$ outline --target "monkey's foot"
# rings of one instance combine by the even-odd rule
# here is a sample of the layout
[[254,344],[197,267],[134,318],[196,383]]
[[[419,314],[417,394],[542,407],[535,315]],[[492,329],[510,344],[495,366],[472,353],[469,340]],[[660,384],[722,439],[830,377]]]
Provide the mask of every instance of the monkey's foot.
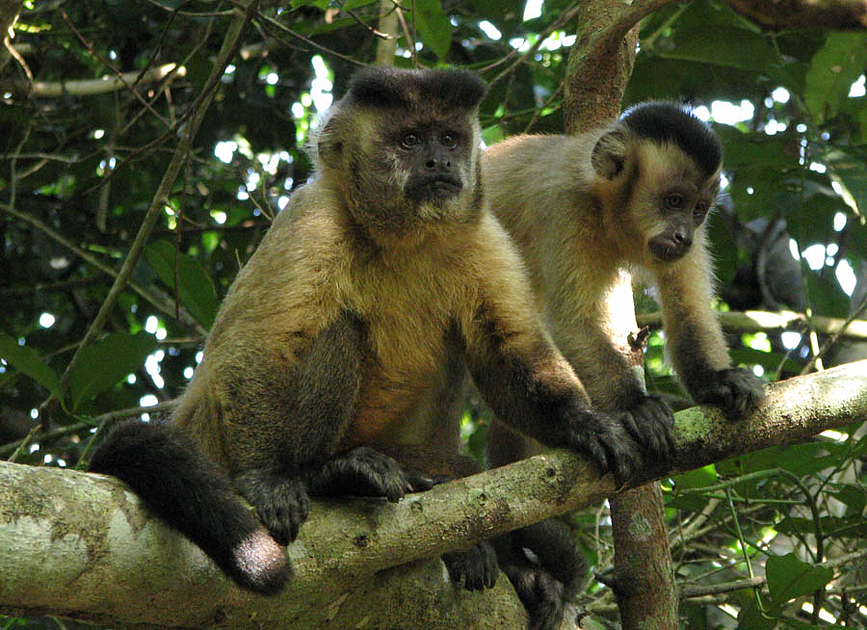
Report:
[[282,545],[287,545],[297,537],[299,527],[308,518],[309,500],[305,485],[302,480],[254,470],[238,476],[235,480],[235,486],[240,494],[255,507],[263,523],[277,542]]
[[603,475],[610,472],[614,475],[617,486],[622,486],[642,464],[642,450],[627,430],[618,414],[601,412],[596,410],[581,410],[581,420],[568,427],[566,434],[559,445],[571,448],[585,455],[597,465]]
[[693,387],[693,397],[697,403],[715,405],[720,407],[729,420],[734,421],[743,418],[765,395],[763,382],[750,371],[742,368],[728,368],[710,373],[703,380],[699,387]]
[[646,457],[663,465],[669,462],[674,450],[674,440],[672,434],[674,423],[673,413],[668,404],[657,395],[650,394],[645,396],[635,405],[619,414],[622,423],[635,441],[643,447]]
[[385,497],[391,502],[396,502],[413,489],[410,477],[403,471],[396,460],[370,447],[361,446],[339,455],[331,459],[309,479],[309,490],[312,495],[331,496],[360,496]]
[[495,585],[499,569],[496,552],[491,544],[486,541],[478,542],[470,551],[449,552],[441,556],[446,566],[450,577],[452,581],[459,584],[463,581],[464,588],[471,591],[480,590],[484,588],[491,588]]

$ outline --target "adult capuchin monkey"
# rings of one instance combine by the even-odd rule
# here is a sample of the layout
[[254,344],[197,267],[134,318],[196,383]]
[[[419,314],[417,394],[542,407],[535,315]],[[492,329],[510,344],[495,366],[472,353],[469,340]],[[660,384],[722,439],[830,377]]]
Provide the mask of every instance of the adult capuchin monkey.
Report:
[[[466,365],[490,407],[516,430],[547,445],[573,448],[622,481],[639,465],[643,442],[671,439],[664,424],[630,435],[634,423],[630,411],[603,412],[590,407],[584,389],[542,325],[517,250],[487,207],[481,184],[477,109],[487,87],[476,75],[463,71],[369,68],[356,74],[344,98],[334,105],[311,142],[316,178],[295,192],[229,290],[206,342],[204,356],[168,425],[128,423],[112,433],[94,455],[90,470],[114,475],[131,485],[150,509],[193,541],[242,587],[264,594],[277,593],[292,573],[284,550],[307,516],[309,495],[383,496],[397,502],[406,492],[430,487],[433,477],[463,475],[471,470],[458,457],[454,418],[442,413],[440,423],[431,422],[431,410],[449,407],[459,398],[453,392]],[[471,589],[492,586],[497,574],[496,556],[486,542],[470,550],[443,556],[453,577]],[[256,509],[247,509],[238,494]]]
[[[483,156],[483,182],[493,211],[516,242],[529,269],[535,296],[557,347],[572,365],[596,408],[614,413],[629,410],[639,419],[648,406],[657,414],[661,400],[645,391],[640,352],[628,342],[635,325],[631,284],[633,274],[653,286],[662,309],[667,352],[678,378],[697,403],[719,405],[730,420],[740,419],[763,394],[762,384],[750,371],[732,367],[719,323],[711,311],[712,273],[704,222],[719,192],[722,152],[719,140],[709,127],[677,104],[650,101],[630,109],[615,123],[577,136],[529,135],[513,137],[490,147]],[[538,627],[553,628],[559,623],[561,600],[574,590],[574,573],[562,568],[560,559],[568,556],[570,549],[556,532],[518,530],[508,545],[498,544],[499,560],[529,608],[542,609],[551,621]],[[489,433],[489,460],[494,467],[538,453],[539,444],[496,420]],[[533,550],[539,562],[528,562],[523,549]],[[563,566],[570,567],[575,561],[568,558]]]

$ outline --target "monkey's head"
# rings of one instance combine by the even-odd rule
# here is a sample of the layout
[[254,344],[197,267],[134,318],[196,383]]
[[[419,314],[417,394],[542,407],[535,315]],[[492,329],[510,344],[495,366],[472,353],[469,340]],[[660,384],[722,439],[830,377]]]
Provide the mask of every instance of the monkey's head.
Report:
[[372,67],[360,71],[353,77],[346,95],[329,110],[317,136],[313,139],[315,159],[324,178],[336,185],[354,219],[369,231],[397,236],[433,223],[471,221],[479,216],[483,201],[479,170],[480,129],[477,116],[478,107],[486,91],[485,83],[472,72],[457,70],[406,70],[384,67]]
[[722,156],[722,149],[718,137],[706,124],[678,104],[663,102],[649,102],[629,109],[597,142],[592,152],[591,163],[606,196],[626,211],[618,219],[625,224],[620,228],[635,248],[636,238],[645,246],[640,256],[650,263],[670,263],[681,259],[689,252],[695,237],[703,237],[704,220],[714,204],[719,191]]

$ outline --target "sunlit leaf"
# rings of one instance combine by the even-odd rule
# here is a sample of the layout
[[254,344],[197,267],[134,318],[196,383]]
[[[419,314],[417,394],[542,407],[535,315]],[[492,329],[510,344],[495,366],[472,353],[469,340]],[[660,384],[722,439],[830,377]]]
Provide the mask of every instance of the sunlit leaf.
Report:
[[843,100],[847,97],[852,83],[862,74],[867,63],[867,33],[829,31],[826,42],[813,58],[806,76],[804,100],[807,107],[813,115],[816,122],[820,123],[835,116]]

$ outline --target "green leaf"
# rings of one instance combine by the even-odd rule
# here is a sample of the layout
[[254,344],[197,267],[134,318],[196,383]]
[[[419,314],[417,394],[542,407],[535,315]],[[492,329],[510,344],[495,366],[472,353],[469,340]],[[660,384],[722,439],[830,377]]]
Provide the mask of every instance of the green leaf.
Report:
[[156,338],[147,333],[141,332],[135,335],[127,333],[115,333],[108,335],[105,339],[82,350],[78,364],[70,374],[69,390],[72,411],[76,410],[83,401],[107,390],[141,367],[146,358],[157,346]]
[[836,176],[849,194],[862,213],[867,212],[867,166],[865,166],[865,156],[863,151],[849,151],[835,148],[825,152],[820,161],[828,167],[830,175]]
[[421,36],[421,40],[434,51],[440,61],[444,60],[451,44],[452,28],[447,16],[443,11],[440,0],[418,0],[415,4],[415,24]]
[[[867,538],[867,521],[860,517],[836,517],[826,516],[820,518],[820,526],[826,537],[853,538]],[[783,534],[815,534],[815,525],[812,519],[796,517],[787,517],[775,527],[776,531]]]
[[744,133],[732,125],[714,125],[714,129],[719,136],[724,146],[724,163],[726,169],[734,169],[759,165],[763,167],[783,170],[799,168],[799,157],[797,149],[793,149],[793,145],[790,138],[782,136],[769,136],[759,133]]
[[783,556],[774,556],[768,559],[766,566],[766,572],[770,594],[773,601],[777,604],[782,604],[796,597],[809,594],[824,587],[833,577],[833,570],[829,568],[817,567],[800,561],[793,552]]
[[715,466],[711,464],[685,473],[674,477],[675,482],[677,489],[682,489],[701,488],[716,484],[719,480],[715,470]]
[[8,335],[0,332],[0,357],[17,370],[36,381],[59,399],[62,399],[60,381],[57,375],[39,354],[31,348],[19,345],[17,341]]
[[843,318],[848,316],[850,309],[850,298],[844,292],[834,276],[827,277],[816,272],[810,270],[805,272],[808,301],[815,315]]
[[666,50],[657,47],[653,51],[661,57],[691,61],[755,71],[765,71],[778,61],[778,56],[769,39],[756,32],[736,27],[720,25],[709,28],[705,24],[689,28],[677,30],[673,37],[673,48]]
[[867,34],[851,32],[829,32],[825,43],[812,59],[806,77],[806,84],[804,98],[805,104],[818,124],[835,116],[842,102],[847,98],[851,85],[863,72],[867,59]]
[[175,247],[166,241],[157,241],[148,245],[145,251],[146,260],[157,274],[161,281],[173,291],[175,290],[175,270],[177,270],[177,295],[182,305],[189,310],[193,317],[207,328],[212,326],[219,304],[215,289],[210,277],[198,261],[188,255],[176,252]]
[[737,630],[771,630],[775,628],[778,622],[780,611],[776,609],[764,613],[759,609],[754,600],[744,608],[742,608],[738,617],[738,623]]

